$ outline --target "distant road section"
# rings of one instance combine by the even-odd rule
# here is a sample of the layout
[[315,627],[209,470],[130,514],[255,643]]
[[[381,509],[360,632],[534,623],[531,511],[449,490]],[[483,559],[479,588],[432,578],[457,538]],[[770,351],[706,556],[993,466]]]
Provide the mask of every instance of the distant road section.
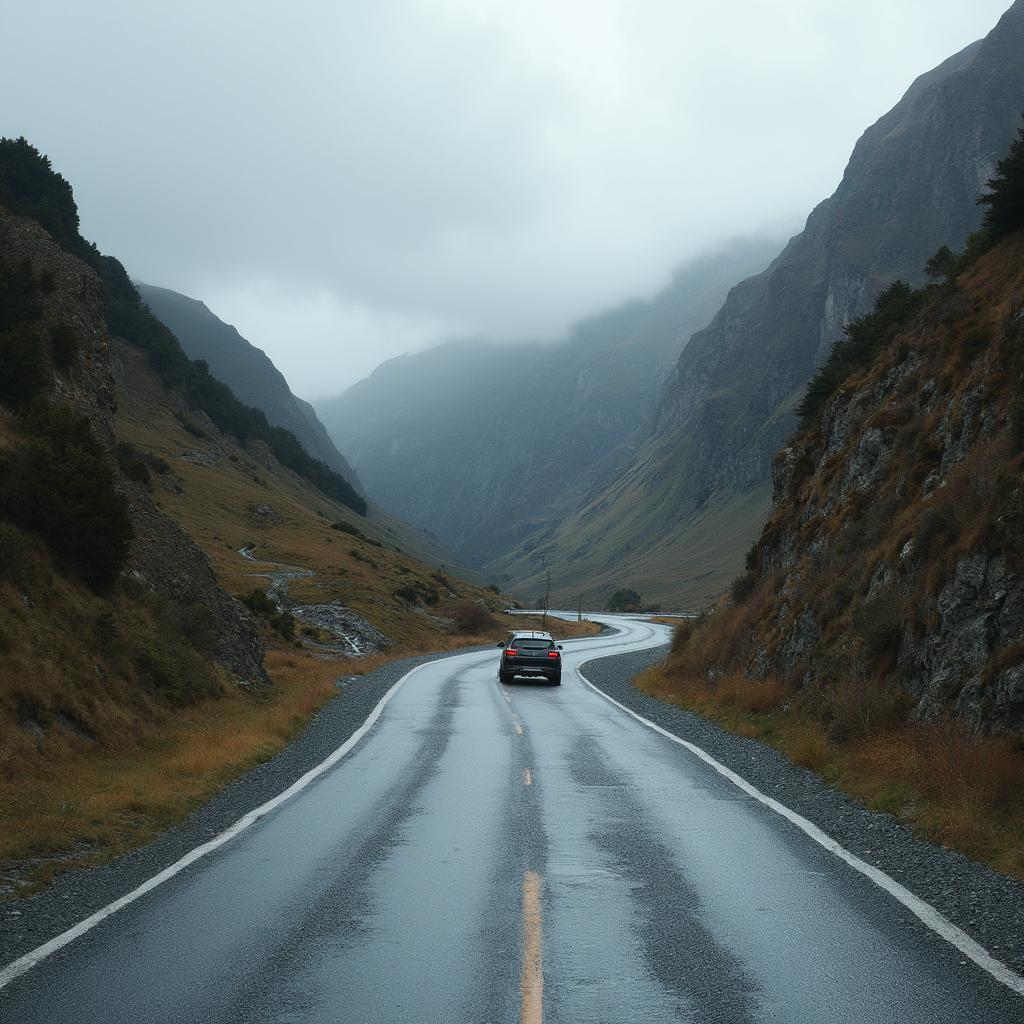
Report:
[[631,618],[603,617],[619,632],[565,643],[562,687],[497,683],[498,651],[473,652],[419,666],[391,695],[376,721],[332,763],[244,829],[14,978],[0,992],[0,1020],[21,1024],[136,1024],[302,1022],[385,1024],[513,1022],[707,1022],[991,1024],[1022,1020],[1024,1001],[878,885],[678,742],[648,726],[596,692],[575,671],[592,659],[653,649],[667,642],[670,627]]

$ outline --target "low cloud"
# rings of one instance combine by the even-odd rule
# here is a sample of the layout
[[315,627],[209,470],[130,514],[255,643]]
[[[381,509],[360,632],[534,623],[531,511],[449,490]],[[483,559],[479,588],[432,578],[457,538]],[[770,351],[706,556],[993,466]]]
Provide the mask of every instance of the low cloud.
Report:
[[656,0],[397,0],[345,3],[185,2],[161,6],[120,1],[86,5],[66,0],[4,12],[8,48],[0,75],[5,100],[0,132],[29,137],[75,185],[85,233],[142,279],[196,296],[272,355],[301,394],[313,398],[340,391],[383,359],[455,332],[510,339],[554,336],[579,316],[660,287],[676,263],[724,238],[795,223],[836,186],[857,135],[896,101],[914,78],[991,28],[1009,0],[905,0],[899,5],[873,0],[842,10],[804,0],[742,0],[711,6]]

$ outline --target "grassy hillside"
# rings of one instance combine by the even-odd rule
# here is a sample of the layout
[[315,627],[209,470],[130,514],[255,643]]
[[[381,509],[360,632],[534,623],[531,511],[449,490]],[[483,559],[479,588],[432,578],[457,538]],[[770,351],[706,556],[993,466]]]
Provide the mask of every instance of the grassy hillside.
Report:
[[185,353],[192,359],[205,361],[212,374],[227,385],[242,402],[263,411],[271,424],[290,430],[307,451],[362,491],[354,472],[333,444],[310,406],[296,398],[284,377],[266,354],[251,344],[233,327],[223,322],[201,302],[168,289],[135,282],[138,292],[153,314],[173,332]]
[[[266,568],[238,554],[244,546],[254,546],[253,556],[260,562],[279,563],[316,573],[314,577],[292,581],[288,592],[301,603],[341,601],[386,635],[395,649],[428,644],[453,630],[442,620],[458,615],[460,602],[480,602],[497,611],[503,604],[495,592],[457,579],[395,548],[403,538],[391,522],[358,515],[344,505],[325,496],[258,447],[242,448],[198,411],[182,417],[139,353],[128,346],[117,346],[118,409],[116,425],[118,439],[167,464],[168,472],[151,474],[157,506],[182,525],[211,557],[223,587],[238,596],[266,583],[258,574]],[[420,596],[413,601],[395,594],[411,591]]]
[[738,553],[746,550],[755,539],[771,505],[768,484],[740,493],[718,493],[691,518],[682,519],[674,514],[679,502],[679,478],[672,470],[679,448],[649,441],[629,470],[596,499],[543,536],[532,538],[510,554],[485,566],[485,571],[506,584],[521,600],[528,602],[544,588],[548,568],[551,572],[552,604],[573,606],[581,593],[586,608],[602,609],[609,595],[622,586],[639,591],[645,606],[659,605],[668,610],[698,610],[720,596],[737,572]]

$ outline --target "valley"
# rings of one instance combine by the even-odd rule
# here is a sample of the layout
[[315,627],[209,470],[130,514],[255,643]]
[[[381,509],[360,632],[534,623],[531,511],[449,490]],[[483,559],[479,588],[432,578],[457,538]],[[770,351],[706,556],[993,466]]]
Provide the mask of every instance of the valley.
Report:
[[738,2],[731,9],[650,4],[419,5],[355,9],[316,2],[266,18],[219,4],[154,12],[13,11],[0,139],[0,1019],[96,1024],[722,1021],[726,1024],[1018,1023],[1024,989],[1024,1],[869,8]]

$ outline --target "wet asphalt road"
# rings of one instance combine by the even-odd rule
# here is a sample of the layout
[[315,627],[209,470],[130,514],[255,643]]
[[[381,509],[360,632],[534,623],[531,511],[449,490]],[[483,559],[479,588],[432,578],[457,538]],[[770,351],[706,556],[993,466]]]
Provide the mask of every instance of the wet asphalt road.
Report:
[[593,657],[665,642],[665,627],[622,620],[624,634],[565,643],[563,686],[497,683],[497,651],[442,660],[420,669],[398,691],[373,729],[340,763],[245,832],[33,968],[0,992],[2,1024],[237,1022],[343,1022],[350,1024],[449,1022],[669,1022],[996,1022],[1024,1020],[1024,1002],[974,966],[882,891],[672,742],[641,725],[585,686],[572,670]]

